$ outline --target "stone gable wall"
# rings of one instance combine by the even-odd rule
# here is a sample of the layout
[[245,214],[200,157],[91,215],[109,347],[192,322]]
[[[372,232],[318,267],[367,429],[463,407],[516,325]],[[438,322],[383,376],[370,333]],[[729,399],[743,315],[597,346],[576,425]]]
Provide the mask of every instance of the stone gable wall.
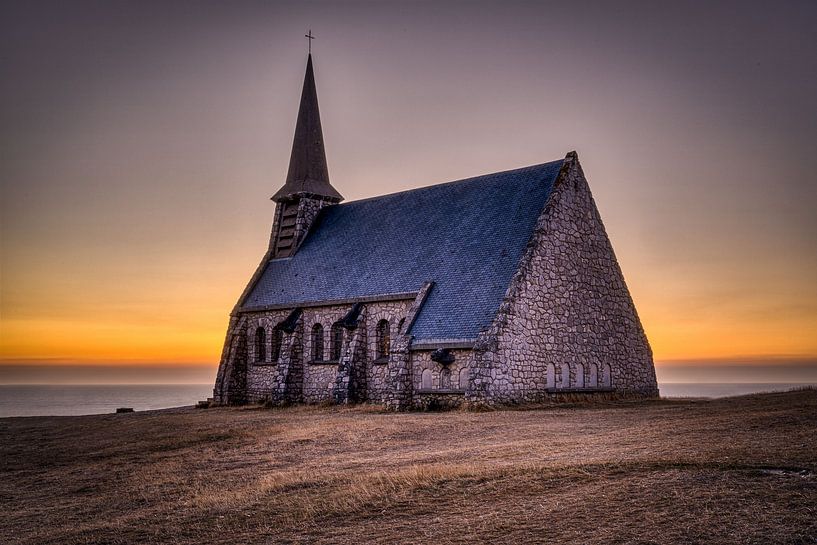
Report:
[[[609,387],[616,392],[647,396],[658,395],[651,350],[589,188],[575,154],[570,154],[535,229],[534,234],[492,326],[481,334],[472,357],[472,387],[468,393],[469,400],[478,403],[514,403],[547,399],[563,389],[605,389],[604,370],[609,368]],[[594,368],[597,385],[591,385],[591,373]]]

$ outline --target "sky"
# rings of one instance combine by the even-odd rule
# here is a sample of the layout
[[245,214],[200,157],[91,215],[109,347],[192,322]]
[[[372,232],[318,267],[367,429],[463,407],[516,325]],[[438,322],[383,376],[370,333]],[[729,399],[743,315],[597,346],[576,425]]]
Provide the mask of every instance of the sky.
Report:
[[576,149],[654,352],[660,380],[760,382],[817,381],[817,2],[758,2],[279,2],[137,1],[2,2],[0,10],[0,382],[212,382],[231,309],[265,251],[274,209],[269,197],[284,183],[307,54],[306,31],[312,29],[314,65],[331,181],[347,201],[554,160]]

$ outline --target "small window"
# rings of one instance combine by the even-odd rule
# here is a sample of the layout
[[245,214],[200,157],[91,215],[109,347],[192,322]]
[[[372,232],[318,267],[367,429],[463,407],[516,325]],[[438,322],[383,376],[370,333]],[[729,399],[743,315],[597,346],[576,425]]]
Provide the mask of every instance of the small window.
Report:
[[468,384],[470,376],[469,369],[466,367],[461,369],[459,374],[458,381],[458,385],[459,389],[464,390],[468,390]]
[[447,367],[440,370],[440,389],[447,390],[451,389],[451,371]]
[[379,321],[377,325],[376,332],[377,347],[376,354],[377,359],[384,359],[389,357],[390,351],[390,326],[389,321],[384,319]]
[[256,362],[264,362],[266,358],[265,350],[266,346],[266,330],[262,327],[258,327],[255,334],[255,358]]
[[566,363],[562,363],[560,366],[560,379],[556,386],[559,388],[569,388],[570,384],[570,366]]
[[324,357],[324,331],[321,324],[315,324],[312,329],[312,360],[318,362],[323,361]]
[[272,362],[277,362],[280,358],[282,339],[283,335],[281,329],[273,329],[272,334],[271,359]]
[[598,367],[594,362],[590,366],[590,373],[589,386],[592,388],[596,388],[599,386],[598,375]]
[[602,384],[604,388],[611,388],[612,384],[612,379],[611,366],[605,362],[602,369]]
[[332,325],[330,336],[330,359],[334,361],[340,361],[343,342],[343,327],[339,322]]
[[428,369],[424,369],[421,375],[421,389],[428,390],[432,389],[433,382],[432,381],[432,372]]

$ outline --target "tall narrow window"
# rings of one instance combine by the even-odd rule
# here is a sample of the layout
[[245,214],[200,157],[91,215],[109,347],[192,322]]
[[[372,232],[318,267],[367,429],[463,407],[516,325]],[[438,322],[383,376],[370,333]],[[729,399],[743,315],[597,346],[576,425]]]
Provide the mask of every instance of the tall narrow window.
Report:
[[560,366],[561,375],[560,373],[560,380],[557,384],[557,388],[568,388],[570,385],[570,369],[568,363],[562,363]]
[[377,359],[384,359],[389,357],[390,349],[390,329],[389,321],[384,319],[379,321],[376,329],[377,351],[376,353]]
[[279,360],[281,351],[282,339],[283,335],[281,329],[273,329],[272,334],[271,359],[272,362],[276,362]]
[[421,389],[428,390],[432,389],[433,384],[432,379],[432,372],[428,369],[424,369],[421,375]]
[[336,323],[331,326],[330,341],[330,359],[334,361],[339,361],[341,357],[343,338],[343,327],[340,323]]
[[551,389],[555,388],[555,366],[552,362],[547,365],[546,376],[546,388]]
[[576,371],[575,388],[585,388],[585,373],[583,364],[579,363],[576,367]]
[[322,325],[318,323],[313,326],[312,331],[312,360],[318,362],[323,361],[324,357],[324,331]]
[[458,385],[459,389],[463,390],[467,390],[470,376],[469,368],[465,367],[460,370],[458,381]]
[[266,357],[265,348],[266,350],[266,330],[262,327],[258,327],[255,334],[255,359],[257,362],[261,362],[265,361]]
[[611,365],[604,363],[602,370],[602,384],[604,388],[609,388],[612,386],[611,369]]

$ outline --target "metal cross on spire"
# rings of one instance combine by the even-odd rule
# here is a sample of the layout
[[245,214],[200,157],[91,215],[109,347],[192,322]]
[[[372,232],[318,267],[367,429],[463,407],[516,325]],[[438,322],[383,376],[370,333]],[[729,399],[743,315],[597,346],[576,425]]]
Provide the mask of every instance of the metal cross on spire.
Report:
[[316,39],[315,38],[311,33],[311,29],[309,29],[308,34],[305,35],[308,39],[309,48],[308,49],[310,56],[311,54],[311,48],[312,40]]

